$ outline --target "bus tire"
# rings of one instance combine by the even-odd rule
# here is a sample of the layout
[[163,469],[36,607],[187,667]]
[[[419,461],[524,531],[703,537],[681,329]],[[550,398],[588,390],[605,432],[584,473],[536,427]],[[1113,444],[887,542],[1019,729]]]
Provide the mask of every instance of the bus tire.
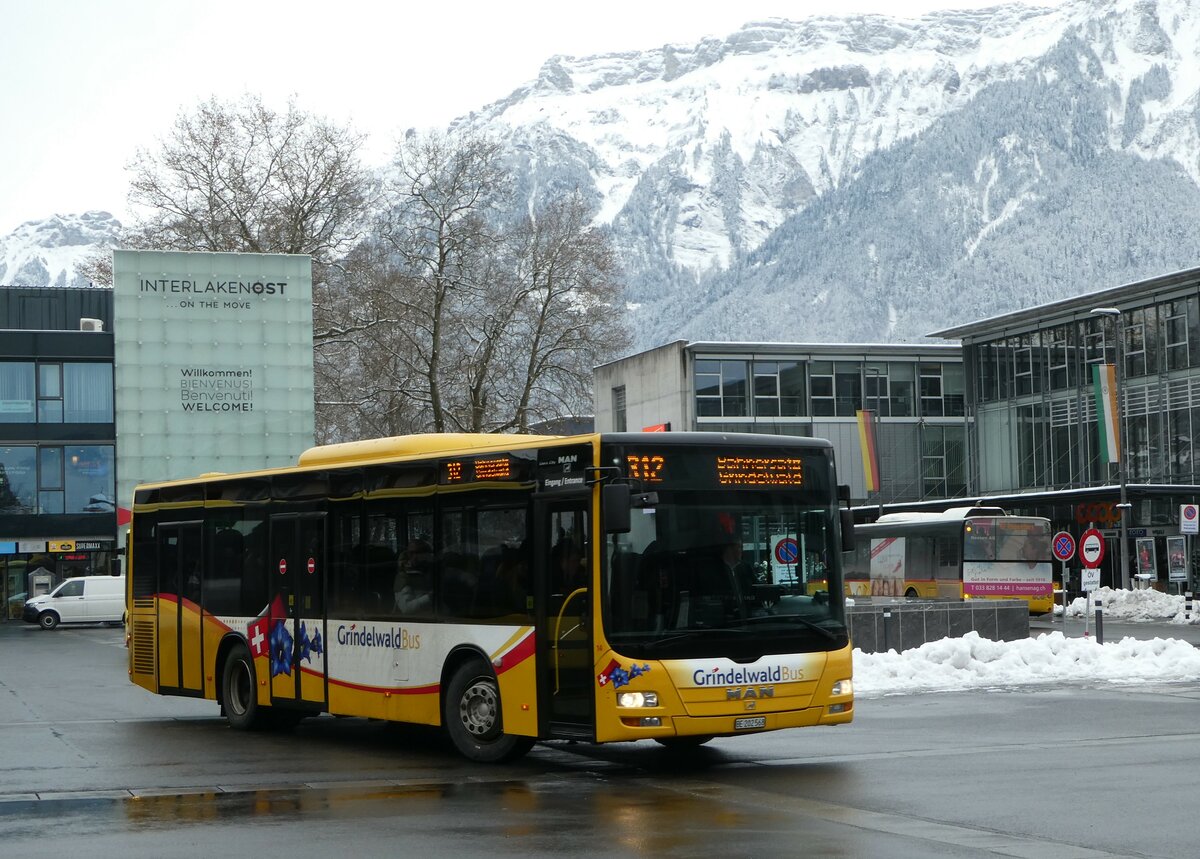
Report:
[[525,754],[533,746],[534,738],[505,734],[503,730],[499,686],[489,666],[480,659],[472,659],[455,670],[447,686],[443,702],[443,717],[447,732],[457,751],[472,761],[488,763],[502,762],[515,759]]
[[57,613],[53,611],[43,611],[38,617],[38,622],[40,627],[45,630],[50,630],[54,629],[59,625],[60,619]]
[[256,730],[265,726],[267,720],[264,712],[267,708],[260,707],[257,701],[257,690],[254,663],[246,646],[238,643],[228,654],[222,672],[222,708],[231,727],[237,730]]
[[913,588],[909,588],[905,594],[905,599],[915,599],[919,597],[917,590]]

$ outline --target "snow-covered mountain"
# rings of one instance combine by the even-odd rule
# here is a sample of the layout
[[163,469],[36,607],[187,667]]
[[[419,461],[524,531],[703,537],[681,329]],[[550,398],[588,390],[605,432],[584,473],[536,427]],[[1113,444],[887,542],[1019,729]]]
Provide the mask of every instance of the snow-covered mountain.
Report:
[[87,282],[76,273],[76,266],[97,249],[112,246],[121,227],[120,223],[108,212],[90,211],[79,215],[55,215],[44,220],[26,221],[10,234],[0,238],[0,284],[24,286],[86,286]]
[[511,136],[533,194],[580,184],[595,195],[623,250],[642,345],[677,336],[722,339],[915,339],[937,327],[1200,263],[1200,191],[1200,0],[1074,0],[1052,10],[1008,5],[981,11],[934,13],[912,22],[873,16],[752,23],[728,37],[644,52],[548,60],[535,81],[460,122]]
[[[730,36],[649,51],[548,59],[534,81],[455,123],[506,137],[520,174],[519,189],[531,197],[580,188],[594,199],[619,248],[626,268],[630,319],[642,347],[671,338],[883,341],[918,340],[933,329],[1200,264],[1200,0],[1070,0],[1052,10],[1013,5],[904,20],[868,15],[750,23]],[[12,262],[12,237],[0,241],[0,282],[26,282],[27,264]],[[48,283],[64,270],[44,260]],[[26,224],[17,233],[37,234],[42,225]]]

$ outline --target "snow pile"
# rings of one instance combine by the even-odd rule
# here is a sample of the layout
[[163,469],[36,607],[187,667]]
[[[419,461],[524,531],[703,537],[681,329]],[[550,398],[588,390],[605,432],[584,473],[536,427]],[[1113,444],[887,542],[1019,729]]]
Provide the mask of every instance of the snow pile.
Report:
[[[1090,609],[1086,599],[1081,597],[1074,600],[1067,608],[1068,617],[1082,618],[1086,611],[1094,617],[1095,602],[1098,598],[1103,601],[1103,618],[1117,621],[1165,621],[1175,623],[1197,623],[1196,608],[1189,619],[1185,613],[1185,598],[1181,595],[1166,594],[1152,589],[1126,590],[1116,590],[1105,587],[1092,592]],[[1056,615],[1061,616],[1062,608],[1056,606]]]
[[1012,642],[992,641],[972,632],[960,638],[947,638],[903,652],[865,653],[857,649],[853,651],[855,692],[860,698],[912,692],[949,691],[1029,685],[1085,682],[1127,684],[1172,681],[1200,681],[1200,649],[1177,639],[1138,640],[1131,638],[1101,645],[1091,638],[1068,638],[1058,631]]

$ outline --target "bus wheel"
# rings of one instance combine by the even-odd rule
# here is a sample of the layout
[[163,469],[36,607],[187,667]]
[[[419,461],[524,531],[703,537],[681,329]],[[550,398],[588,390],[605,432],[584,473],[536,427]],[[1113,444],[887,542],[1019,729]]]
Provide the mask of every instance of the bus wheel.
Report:
[[503,732],[498,684],[490,668],[480,660],[472,660],[458,668],[452,676],[443,699],[444,720],[448,734],[456,749],[468,759],[479,762],[501,762],[514,759],[526,753],[533,745],[533,738],[510,735]]
[[58,615],[52,611],[43,611],[38,618],[38,622],[41,628],[47,630],[55,629],[59,625],[60,619]]
[[908,599],[916,599],[919,595],[915,588],[909,588],[904,595]]
[[231,727],[238,730],[252,730],[261,727],[265,723],[264,714],[258,704],[257,699],[254,664],[245,645],[236,645],[226,659],[222,675],[222,701],[225,714]]

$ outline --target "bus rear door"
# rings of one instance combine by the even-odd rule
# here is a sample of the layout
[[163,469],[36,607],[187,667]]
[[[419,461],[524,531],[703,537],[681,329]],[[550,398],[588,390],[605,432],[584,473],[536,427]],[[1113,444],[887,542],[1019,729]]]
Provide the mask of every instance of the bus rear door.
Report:
[[324,619],[325,517],[323,513],[275,514],[270,519],[272,596],[280,599],[286,619],[281,630],[273,629],[270,652],[271,694],[273,702],[301,701],[322,704],[327,702],[326,663],[325,659],[326,639]]

